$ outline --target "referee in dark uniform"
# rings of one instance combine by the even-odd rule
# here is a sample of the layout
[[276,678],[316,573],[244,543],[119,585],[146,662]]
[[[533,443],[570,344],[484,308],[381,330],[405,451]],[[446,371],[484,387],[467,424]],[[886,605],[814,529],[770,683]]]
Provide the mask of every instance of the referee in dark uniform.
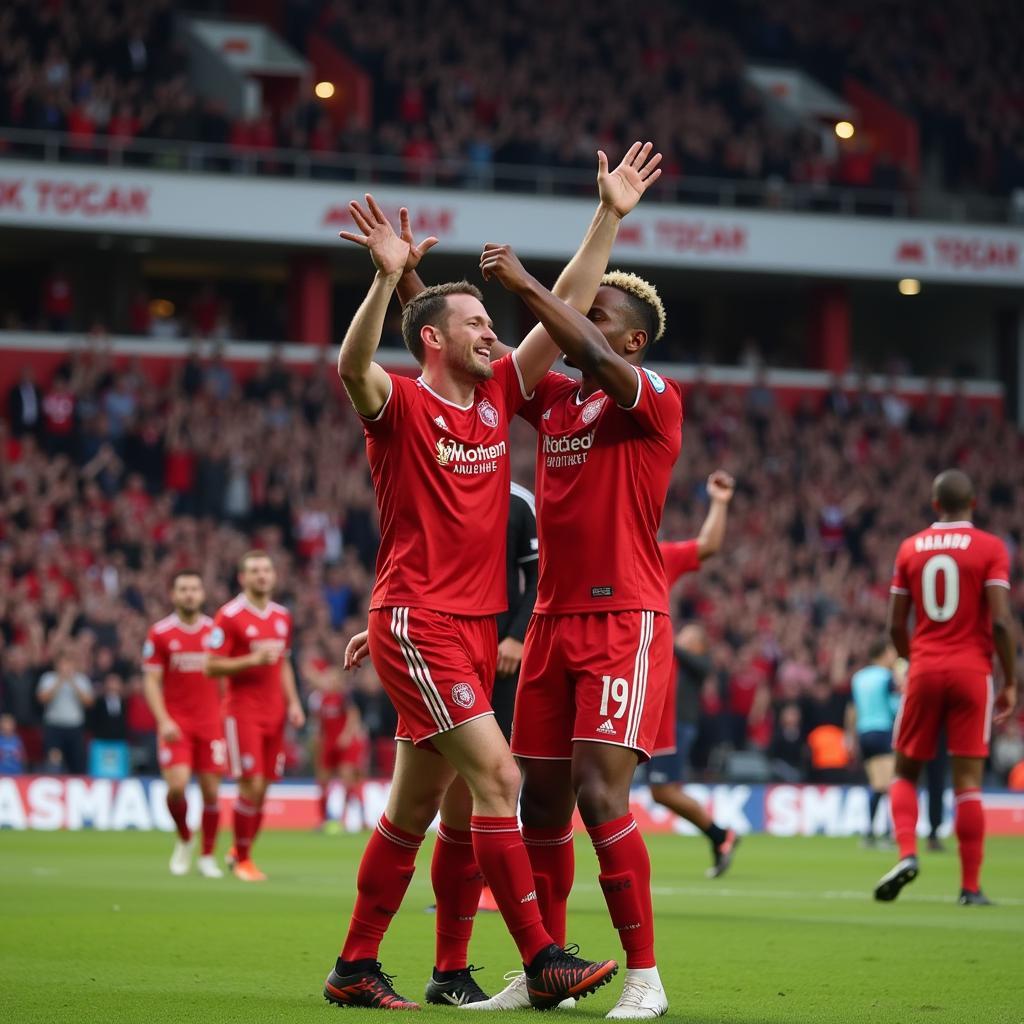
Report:
[[496,719],[506,738],[510,739],[514,706],[525,635],[537,596],[538,560],[538,545],[534,494],[514,481],[511,485],[511,496],[507,529],[507,588],[508,610],[497,617],[497,629],[499,638],[497,668],[492,704]]

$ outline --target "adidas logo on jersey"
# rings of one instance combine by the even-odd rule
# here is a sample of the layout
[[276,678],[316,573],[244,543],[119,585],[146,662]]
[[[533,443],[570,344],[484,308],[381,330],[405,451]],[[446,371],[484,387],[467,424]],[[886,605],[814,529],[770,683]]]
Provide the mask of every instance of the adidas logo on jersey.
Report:
[[598,727],[597,726],[596,732],[603,735],[616,735],[616,731],[614,726],[610,719],[608,719]]
[[549,409],[545,411],[542,417],[543,420],[549,420],[552,413],[552,409]]
[[437,426],[446,431],[450,429],[442,415],[438,415],[438,416],[434,418],[434,422]]
[[530,902],[537,901],[538,898],[535,890],[526,894],[520,901],[521,904],[525,904]]

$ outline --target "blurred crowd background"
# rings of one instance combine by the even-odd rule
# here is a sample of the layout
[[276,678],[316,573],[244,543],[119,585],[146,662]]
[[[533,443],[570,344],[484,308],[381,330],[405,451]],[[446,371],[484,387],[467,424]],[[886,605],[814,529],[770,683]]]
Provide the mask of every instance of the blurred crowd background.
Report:
[[[361,426],[339,391],[330,356],[301,375],[273,354],[246,380],[217,355],[177,363],[167,381],[155,384],[136,363],[115,363],[104,344],[82,347],[45,380],[28,368],[8,396],[0,439],[0,734],[22,739],[21,768],[58,770],[42,756],[47,719],[37,697],[41,678],[51,670],[82,675],[81,735],[130,741],[135,771],[155,770],[153,724],[141,694],[140,657],[147,626],[168,612],[168,582],[175,569],[196,566],[205,577],[210,613],[235,593],[234,564],[253,545],[269,550],[280,573],[280,599],[295,615],[295,664],[305,696],[319,665],[340,663],[345,640],[364,625],[378,536]],[[683,453],[675,470],[662,532],[666,540],[695,537],[706,510],[705,479],[719,466],[738,478],[725,550],[698,575],[683,579],[672,594],[676,624],[699,620],[709,632],[714,669],[702,688],[694,778],[727,778],[742,762],[776,778],[814,779],[826,766],[853,780],[859,769],[851,756],[842,766],[818,764],[806,737],[822,723],[842,727],[851,673],[867,662],[869,647],[882,634],[893,557],[900,539],[930,523],[929,488],[934,473],[953,464],[967,470],[979,488],[978,523],[1000,535],[1012,551],[1014,609],[1024,611],[1020,550],[1024,527],[1024,437],[998,415],[934,397],[916,407],[894,392],[839,391],[792,406],[764,384],[740,391],[697,384],[687,387]],[[394,714],[370,666],[348,678],[372,742],[374,772],[390,771]],[[1011,722],[995,737],[991,778],[1001,782],[1024,755],[1020,721]],[[534,451],[533,429],[518,421],[514,434],[514,476],[531,487]],[[312,727],[290,737],[289,772],[309,774]]]

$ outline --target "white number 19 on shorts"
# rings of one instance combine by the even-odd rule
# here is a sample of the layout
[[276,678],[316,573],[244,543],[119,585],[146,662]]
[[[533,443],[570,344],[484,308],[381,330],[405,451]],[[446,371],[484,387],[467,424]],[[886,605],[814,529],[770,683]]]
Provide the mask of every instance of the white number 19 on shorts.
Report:
[[610,675],[602,675],[603,687],[600,714],[603,718],[609,715],[609,701],[615,701],[618,705],[618,709],[610,716],[617,719],[622,718],[625,713],[628,702],[628,681],[620,676],[613,679]]

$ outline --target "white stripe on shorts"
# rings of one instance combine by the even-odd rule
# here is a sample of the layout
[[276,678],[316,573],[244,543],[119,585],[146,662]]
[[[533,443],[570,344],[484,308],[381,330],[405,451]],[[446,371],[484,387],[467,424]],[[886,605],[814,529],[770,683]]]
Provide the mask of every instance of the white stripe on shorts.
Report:
[[634,747],[638,745],[639,730],[642,720],[646,694],[650,644],[653,636],[654,624],[654,613],[649,611],[640,611],[641,622],[640,637],[635,661],[632,690],[624,739],[627,745]]
[[392,632],[399,643],[411,677],[419,690],[425,706],[429,712],[439,732],[451,730],[454,726],[443,700],[433,681],[425,661],[409,637],[408,632],[409,607],[397,607],[392,610]]

